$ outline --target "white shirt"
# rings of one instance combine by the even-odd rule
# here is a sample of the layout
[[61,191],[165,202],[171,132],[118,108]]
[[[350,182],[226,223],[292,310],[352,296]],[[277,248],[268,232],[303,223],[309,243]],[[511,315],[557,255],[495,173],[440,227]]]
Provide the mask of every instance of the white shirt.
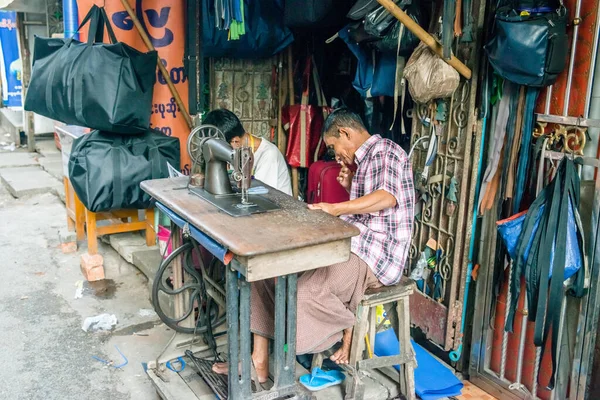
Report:
[[262,139],[258,148],[254,153],[254,177],[266,184],[278,190],[291,196],[292,192],[290,177],[288,167],[283,156],[277,147],[272,143],[266,139]]

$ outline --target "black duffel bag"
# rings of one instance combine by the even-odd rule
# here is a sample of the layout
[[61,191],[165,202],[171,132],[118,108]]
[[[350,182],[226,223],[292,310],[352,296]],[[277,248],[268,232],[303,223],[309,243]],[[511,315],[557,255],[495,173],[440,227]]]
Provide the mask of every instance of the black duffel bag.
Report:
[[142,134],[134,136],[97,131],[81,136],[74,141],[69,160],[69,178],[75,191],[88,210],[96,212],[124,209],[145,209],[150,205],[150,197],[139,187],[142,181],[153,179],[165,178],[169,176],[167,162],[178,170],[180,165],[180,144],[177,138],[167,136],[156,130],[149,130]]
[[[61,122],[100,130],[123,133],[140,133],[149,129],[154,84],[156,79],[157,52],[142,53],[127,45],[117,41],[104,8],[93,6],[82,22],[78,30],[89,22],[90,26],[87,43],[82,43],[72,38],[65,39],[35,37],[33,69],[31,80],[25,102],[25,109]],[[104,33],[105,26],[112,44],[102,44]]]

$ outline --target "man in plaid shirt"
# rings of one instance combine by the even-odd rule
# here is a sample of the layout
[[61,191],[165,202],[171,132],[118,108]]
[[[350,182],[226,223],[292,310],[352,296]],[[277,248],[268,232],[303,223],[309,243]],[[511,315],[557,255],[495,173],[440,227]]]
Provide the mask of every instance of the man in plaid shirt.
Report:
[[[397,144],[378,135],[370,136],[359,117],[347,109],[343,108],[334,111],[328,118],[323,128],[323,139],[329,148],[334,150],[337,160],[343,166],[337,181],[350,192],[350,201],[336,204],[318,203],[308,207],[340,217],[359,228],[360,235],[352,239],[352,252],[349,261],[303,273],[298,279],[297,354],[316,353],[329,349],[341,339],[342,344],[330,359],[340,364],[348,362],[356,309],[367,289],[384,285],[393,285],[399,282],[407,259],[413,222],[414,194],[412,172],[407,155]],[[252,358],[259,382],[264,382],[268,379],[269,340],[274,334],[274,286],[272,280],[253,282],[251,300],[251,329],[254,334],[254,347]],[[214,364],[213,371],[221,373],[227,373],[227,364]]]
[[[407,155],[399,145],[378,135],[369,136],[358,116],[344,109],[334,111],[326,126],[324,139],[328,146],[335,152],[337,160],[341,163],[342,169],[338,181],[350,192],[350,201],[337,204],[317,204],[310,206],[341,218],[359,228],[362,233],[352,239],[352,251],[367,263],[379,281],[384,285],[393,285],[399,282],[406,262],[411,236],[413,222],[414,194],[412,171]],[[347,166],[355,164],[357,168],[355,173]]]

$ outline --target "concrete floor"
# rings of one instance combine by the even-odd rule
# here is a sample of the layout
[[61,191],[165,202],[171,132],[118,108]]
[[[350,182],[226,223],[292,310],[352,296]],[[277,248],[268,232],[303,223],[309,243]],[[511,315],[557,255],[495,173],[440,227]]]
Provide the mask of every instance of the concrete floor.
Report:
[[[83,280],[79,265],[79,258],[85,247],[73,254],[63,254],[58,248],[59,243],[58,230],[66,227],[64,205],[55,194],[47,193],[37,194],[15,199],[5,188],[0,186],[0,258],[2,262],[2,275],[0,285],[0,353],[5,364],[0,369],[0,399],[43,399],[47,400],[92,399],[137,399],[151,400],[159,398],[140,365],[156,356],[172,334],[154,315],[146,316],[143,311],[153,308],[148,300],[147,280],[139,271],[125,261],[109,246],[101,245],[101,252],[104,257],[108,284],[103,287],[84,289],[83,298],[75,299],[76,283]],[[111,334],[85,333],[81,327],[84,319],[102,313],[115,314],[119,320],[115,329]],[[119,348],[128,359],[128,365],[121,370],[106,366],[91,356],[120,363],[121,358],[114,346]],[[149,336],[138,336],[134,333],[142,332]],[[0,153],[1,159],[7,153]]]

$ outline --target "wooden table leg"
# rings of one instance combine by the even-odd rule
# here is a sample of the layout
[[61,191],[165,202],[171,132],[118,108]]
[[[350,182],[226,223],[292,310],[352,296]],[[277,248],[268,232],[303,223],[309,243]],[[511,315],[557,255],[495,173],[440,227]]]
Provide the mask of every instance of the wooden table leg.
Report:
[[154,246],[156,243],[156,237],[157,227],[154,226],[154,217],[155,211],[152,207],[151,209],[146,209],[145,214],[146,227],[145,232],[146,242],[147,246]]
[[68,178],[67,177],[63,177],[63,184],[65,195],[65,204],[67,211],[67,222],[68,230],[71,231],[77,230],[76,229],[75,221],[73,221],[69,213],[69,211],[73,211],[74,208],[72,203],[71,202],[71,198],[69,188]]
[[[408,298],[407,297],[399,300],[397,304],[399,341],[400,347],[400,354],[408,355],[412,353],[414,356],[414,351],[410,339],[410,314]],[[407,400],[415,400],[416,398],[415,392],[414,371],[414,362],[407,362],[400,367],[400,382],[404,392],[403,393]]]
[[96,217],[96,213],[90,211],[85,208],[85,216],[87,232],[88,250],[88,254],[92,255],[97,254],[98,250],[97,237],[97,229],[96,224],[97,222]]
[[74,200],[75,222],[75,229],[76,233],[77,241],[83,241],[85,238],[85,218],[86,220],[85,212],[85,208],[83,204],[80,200],[75,192],[73,191]]

